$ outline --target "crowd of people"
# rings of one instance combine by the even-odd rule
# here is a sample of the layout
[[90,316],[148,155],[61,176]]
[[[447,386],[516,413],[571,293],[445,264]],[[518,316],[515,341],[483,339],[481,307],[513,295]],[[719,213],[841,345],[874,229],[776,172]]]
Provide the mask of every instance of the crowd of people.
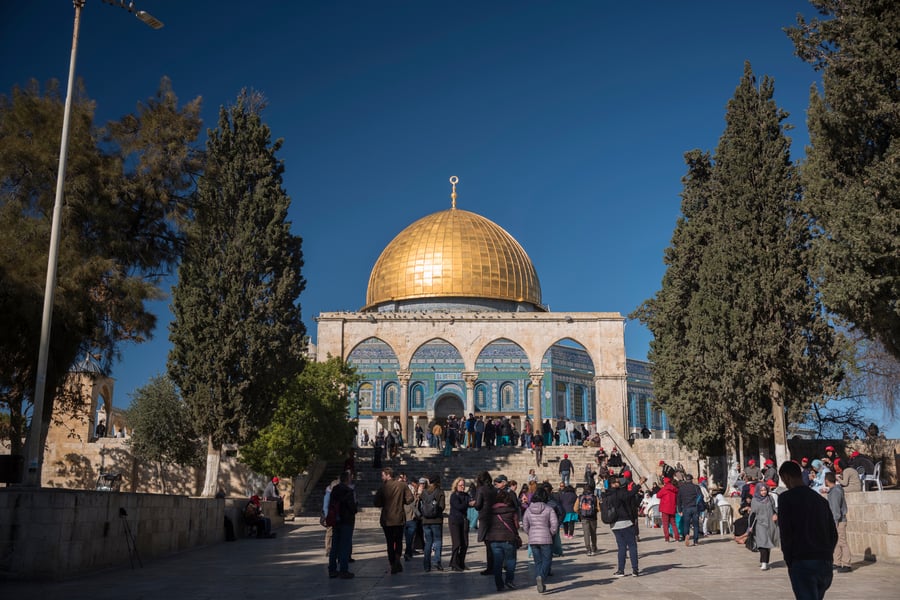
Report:
[[[388,567],[392,576],[403,572],[405,564],[419,555],[424,573],[446,569],[456,572],[468,570],[471,532],[475,530],[475,544],[483,546],[485,567],[480,574],[491,577],[497,592],[517,588],[516,569],[520,549],[534,562],[534,585],[539,593],[546,592],[554,559],[563,554],[562,538],[574,539],[576,526],[580,522],[585,554],[591,556],[597,553],[598,522],[608,526],[616,542],[617,561],[613,577],[625,577],[626,562],[630,562],[631,576],[640,576],[637,545],[640,541],[639,516],[659,514],[665,542],[684,542],[688,548],[700,544],[729,502],[722,493],[710,491],[706,477],[695,478],[679,464],[671,466],[660,460],[656,480],[649,484],[645,478],[636,479],[615,446],[609,453],[599,446],[593,461],[585,464],[581,483],[573,484],[576,467],[566,453],[559,462],[559,485],[539,480],[533,468],[522,486],[504,476],[480,472],[472,481],[457,476],[446,489],[437,473],[412,478],[387,466],[380,469],[382,484],[374,498],[386,542]],[[844,494],[861,490],[857,467],[864,471],[871,459],[853,451],[844,469],[841,458],[830,445],[821,459],[784,462],[777,471],[771,458],[759,466],[750,458],[733,490],[740,497],[739,518],[733,522],[733,539],[758,553],[760,570],[769,570],[772,549],[781,546],[796,596],[827,590],[832,578],[832,564],[839,573],[850,571],[851,559],[846,539],[847,506]],[[327,489],[322,518],[332,516],[326,540],[330,577],[352,579],[352,533],[358,505],[351,478],[352,454],[349,469]],[[450,533],[450,551],[444,550],[444,522]],[[474,435],[462,443],[476,443]],[[520,531],[528,535],[524,545]]]

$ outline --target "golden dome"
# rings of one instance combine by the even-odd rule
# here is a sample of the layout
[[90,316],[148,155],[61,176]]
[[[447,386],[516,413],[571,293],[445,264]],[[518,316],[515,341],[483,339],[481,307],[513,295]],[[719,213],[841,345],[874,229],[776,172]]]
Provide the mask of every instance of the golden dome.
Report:
[[493,222],[477,214],[455,208],[455,184],[453,208],[426,216],[410,225],[394,238],[381,254],[370,274],[365,311],[385,302],[424,298],[484,298],[528,303],[541,306],[541,290],[535,268],[521,245],[505,230]]

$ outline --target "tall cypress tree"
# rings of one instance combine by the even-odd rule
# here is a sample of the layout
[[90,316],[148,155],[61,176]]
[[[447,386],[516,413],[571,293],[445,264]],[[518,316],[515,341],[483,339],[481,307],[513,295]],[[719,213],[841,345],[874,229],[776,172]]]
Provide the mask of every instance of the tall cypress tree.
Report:
[[808,161],[803,170],[806,208],[813,217],[817,232],[814,245],[824,301],[830,309],[852,322],[870,338],[880,341],[895,358],[900,359],[900,5],[894,0],[811,0],[825,19],[799,20],[798,27],[788,30],[799,56],[823,73],[824,96],[812,88],[808,116],[811,144],[807,151]]
[[810,281],[808,264],[809,224],[799,208],[800,190],[782,122],[787,115],[773,103],[774,83],[766,77],[759,86],[748,63],[740,83],[728,105],[725,129],[711,163],[697,152],[688,154],[689,171],[683,196],[684,218],[680,220],[667,255],[668,268],[661,291],[635,313],[654,333],[651,353],[657,402],[670,415],[679,437],[689,446],[701,448],[715,436],[729,436],[737,433],[776,437],[776,452],[780,460],[785,458],[784,406],[797,414],[823,393],[823,385],[831,379],[836,358],[833,335]]
[[304,328],[298,298],[306,284],[301,275],[302,260],[301,239],[291,233],[287,213],[291,201],[282,187],[283,163],[276,155],[283,141],[271,141],[270,129],[260,119],[262,103],[258,95],[243,91],[232,108],[221,107],[217,129],[208,133],[206,173],[198,185],[198,201],[173,297],[174,320],[169,330],[173,346],[169,358],[169,370],[188,404],[197,427],[207,444],[207,473],[203,495],[212,496],[216,490],[221,444],[247,442],[271,417],[283,384],[302,370]]

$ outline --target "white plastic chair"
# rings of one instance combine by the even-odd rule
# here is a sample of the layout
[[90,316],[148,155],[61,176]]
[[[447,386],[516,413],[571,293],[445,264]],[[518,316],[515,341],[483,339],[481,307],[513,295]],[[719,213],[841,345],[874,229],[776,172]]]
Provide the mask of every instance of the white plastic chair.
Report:
[[719,519],[719,529],[720,535],[724,535],[727,529],[728,533],[733,533],[733,521],[732,506],[729,504],[719,504],[718,508],[720,516]]
[[659,505],[652,505],[647,509],[646,514],[646,527],[651,528],[657,527],[661,527],[661,514],[659,509]]
[[876,484],[879,491],[883,491],[883,486],[880,477],[881,465],[881,461],[878,461],[875,465],[874,473],[870,475],[863,474],[862,479],[862,484],[864,492],[868,491],[868,484],[873,482]]

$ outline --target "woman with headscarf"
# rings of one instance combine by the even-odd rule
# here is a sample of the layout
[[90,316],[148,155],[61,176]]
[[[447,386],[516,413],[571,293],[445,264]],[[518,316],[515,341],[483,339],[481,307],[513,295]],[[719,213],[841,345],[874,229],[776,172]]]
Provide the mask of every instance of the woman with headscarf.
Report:
[[812,468],[815,472],[815,477],[811,483],[811,486],[814,491],[819,492],[825,488],[824,478],[826,473],[831,472],[830,468],[824,464],[822,460],[817,459],[812,462]]
[[778,535],[777,514],[774,500],[769,494],[769,488],[767,484],[761,482],[757,484],[751,504],[751,514],[755,517],[750,534],[754,536],[759,553],[760,565],[761,570],[769,570],[770,549],[778,545]]

